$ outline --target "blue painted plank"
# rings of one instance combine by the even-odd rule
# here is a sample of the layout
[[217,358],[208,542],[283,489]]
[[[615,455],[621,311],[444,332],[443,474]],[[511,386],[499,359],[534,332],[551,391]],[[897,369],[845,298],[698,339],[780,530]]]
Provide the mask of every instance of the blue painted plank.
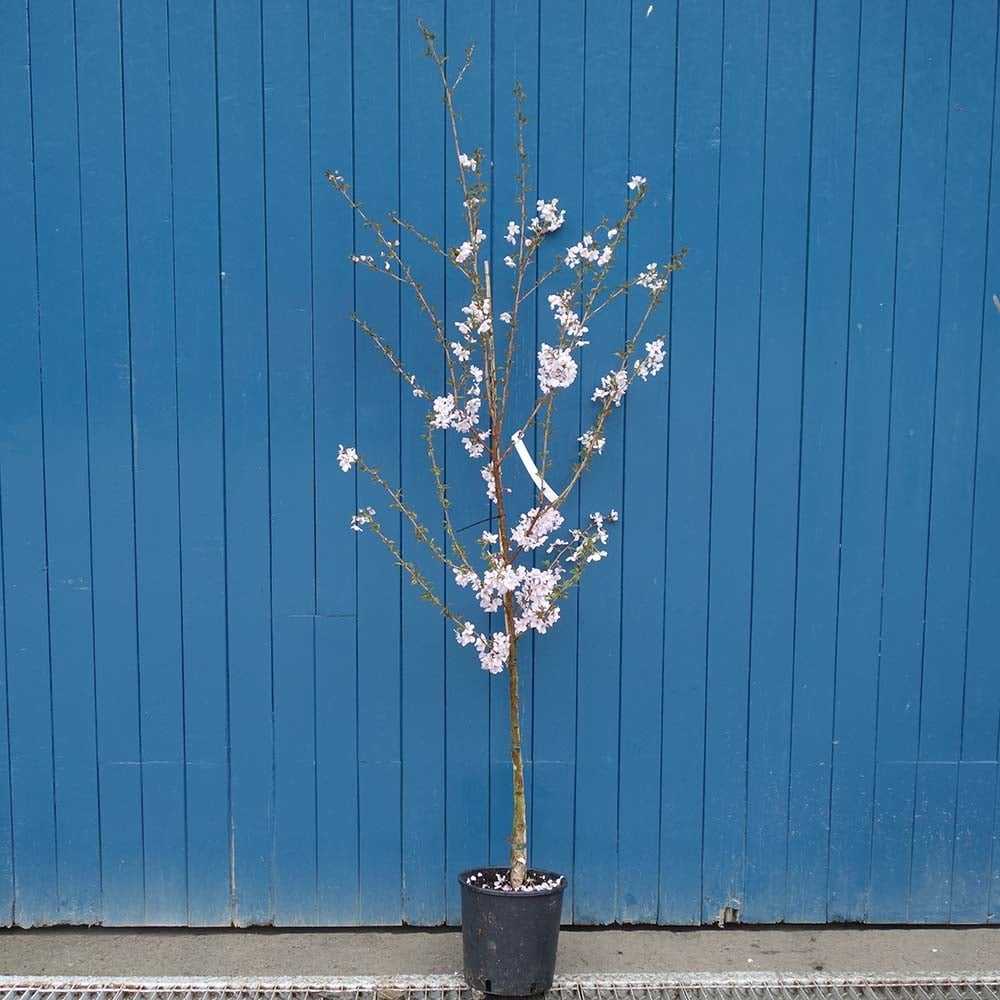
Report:
[[[953,13],[949,92],[938,99],[948,105],[941,285],[933,436],[924,657],[921,693],[920,761],[955,762],[962,757],[963,669],[966,652],[974,486],[979,409],[981,344],[982,282],[979,271],[986,249],[990,145],[996,57],[997,11],[995,3],[966,4]],[[952,838],[959,834],[956,818],[959,770],[951,768],[957,784],[943,787],[939,808],[951,821],[952,834],[945,838],[915,820],[910,912],[917,921],[946,921],[957,895],[950,883]],[[992,825],[984,826],[985,815],[979,814],[974,820],[984,838]],[[962,817],[962,830],[968,832],[973,816]]]
[[83,300],[73,7],[72,3],[37,3],[30,8],[29,25],[31,47],[41,372],[43,399],[46,534],[48,557],[50,651],[51,657],[55,816],[59,877],[58,922],[91,924],[98,919],[100,904],[100,857],[96,755],[86,381],[86,351]]
[[702,922],[717,920],[727,907],[742,911],[744,895],[744,846],[746,826],[747,700],[749,677],[753,550],[753,499],[755,475],[756,413],[764,152],[760,139],[764,127],[767,55],[767,11],[758,5],[747,4],[725,10],[720,155],[714,394],[714,422],[705,731],[705,781],[702,868]]
[[316,479],[316,674],[317,910],[321,924],[360,924],[358,884],[358,839],[356,559],[357,537],[347,526],[357,505],[354,491],[336,464],[337,443],[353,444],[355,415],[354,334],[349,318],[353,308],[353,281],[348,256],[353,250],[352,212],[325,180],[325,171],[337,169],[346,175],[353,159],[351,12],[349,5],[314,5],[310,10],[309,53],[311,107],[313,210],[313,293]]
[[951,870],[951,892],[948,922],[952,924],[985,924],[990,913],[991,877],[991,863],[993,848],[994,807],[998,768],[996,762],[959,762],[954,831],[954,854]]
[[[576,719],[579,651],[576,633],[579,613],[579,595],[574,594],[562,604],[559,627],[535,640],[533,759],[533,852],[536,865],[571,875],[564,899],[562,919],[571,923],[575,909],[574,823],[578,732]],[[585,26],[577,4],[557,2],[540,6],[538,95],[534,112],[539,122],[537,171],[534,179],[538,199],[559,198],[559,208],[567,211],[565,227],[542,246],[538,260],[542,271],[553,263],[557,254],[581,236],[584,189],[578,166],[583,152],[584,107],[579,97],[584,81]],[[566,470],[579,451],[580,381],[562,394],[554,423],[550,463],[553,470]],[[548,342],[553,329],[551,316],[544,299],[536,304],[539,343]],[[562,507],[568,526],[579,520],[580,505],[578,496]],[[553,281],[553,292],[564,285]]]
[[758,390],[754,552],[748,759],[746,893],[742,918],[753,922],[781,919],[784,911],[788,813],[789,747],[793,677],[796,534],[789,526],[797,524],[807,215],[813,45],[813,11],[804,5],[780,2],[770,6],[765,134],[766,168],[763,184],[762,272]]
[[[422,600],[416,588],[407,585],[402,593],[402,814],[402,919],[406,924],[427,926],[444,923],[446,915],[445,858],[445,681],[444,676],[445,644],[453,641],[451,631],[434,607]],[[422,232],[439,237],[445,198],[451,179],[440,87],[433,64],[425,56],[425,44],[415,25],[418,18],[435,29],[443,23],[444,5],[440,0],[413,0],[400,6],[400,147],[408,152],[400,180],[400,213]],[[442,547],[445,542],[436,490],[428,465],[427,447],[421,435],[427,415],[427,402],[404,391],[401,402],[401,490]],[[444,392],[442,359],[434,340],[434,329],[412,289],[401,288],[402,362],[434,396]],[[423,286],[429,300],[440,313],[446,263],[405,232],[401,236],[401,252]],[[413,560],[438,593],[443,595],[447,573],[422,544],[404,532],[402,548],[405,557]]]
[[[398,923],[401,913],[400,679],[400,573],[373,538],[366,538],[358,571],[358,659],[360,873],[361,919],[364,924]],[[354,11],[355,162],[361,168],[355,179],[356,196],[380,217],[398,205],[398,5],[383,1],[357,6]],[[357,375],[363,390],[357,397],[358,448],[392,483],[399,483],[400,387],[398,376],[359,330],[357,350]],[[357,311],[395,349],[399,343],[399,289],[390,279],[358,269],[356,279]],[[401,530],[400,517],[389,510],[386,496],[380,488],[362,480],[358,487],[358,504],[375,508],[387,533],[398,538]],[[358,253],[371,252],[371,239],[357,227]]]
[[[926,318],[938,314],[938,285],[932,279],[941,248],[946,107],[937,97],[947,91],[949,6],[926,4],[912,10],[905,23],[906,44],[899,177],[898,234],[895,271],[895,328],[904,333],[893,344],[877,729],[877,771],[874,790],[868,916],[873,922],[899,922],[907,920],[918,734],[930,478],[930,453],[937,330]],[[875,74],[870,85],[874,93],[882,93],[884,81]],[[881,45],[873,39],[872,58],[882,58]]]
[[[14,920],[14,887],[12,807],[8,715],[8,691],[6,661],[6,627],[4,601],[0,601],[0,689],[2,693],[1,703],[3,710],[0,714],[0,927],[10,927]],[[0,482],[0,595],[5,594],[5,576],[3,564],[3,537],[2,482]]]
[[955,832],[956,795],[959,778],[959,763],[943,760],[917,761],[913,819],[913,843],[911,865],[908,923],[933,924],[948,922],[952,888],[951,874],[955,847]]
[[143,837],[146,922],[167,925],[186,923],[187,898],[183,709],[183,668],[181,632],[175,328],[173,274],[164,264],[173,254],[170,124],[169,59],[166,11],[130,9],[122,13],[126,180],[128,186],[129,290],[133,385],[133,435],[142,764],[143,772]]
[[[1000,618],[1000,523],[992,513],[1000,508],[1000,435],[996,431],[1000,423],[1000,311],[993,306],[992,295],[997,294],[995,274],[1000,263],[1000,103],[997,92],[1000,81],[1000,60],[994,68],[993,107],[990,134],[988,203],[979,209],[986,231],[980,234],[980,253],[985,265],[982,287],[976,289],[981,298],[981,349],[978,390],[978,435],[973,499],[972,554],[969,582],[969,610],[962,748],[962,759],[971,761],[996,759],[1000,735],[1000,671],[996,670],[995,627]],[[982,108],[978,112],[982,128]]]
[[[650,641],[650,623],[663,620],[667,438],[666,419],[670,384],[665,372],[625,400],[621,453],[627,487],[621,507],[622,519],[613,544],[621,546],[621,675],[618,794],[618,893],[616,919],[624,923],[656,923],[659,894],[660,798],[648,792],[660,784],[662,705],[664,656],[659,634]],[[670,251],[673,174],[673,100],[676,42],[676,17],[666,8],[647,16],[648,4],[635,2],[631,11],[631,84],[628,109],[628,175],[645,175],[651,186],[637,219],[630,228],[627,258],[631,270],[649,261],[664,259]],[[644,304],[637,291],[629,316]],[[666,325],[665,305],[657,329]]]
[[315,749],[314,658],[315,589],[313,391],[311,292],[311,214],[309,104],[309,64],[301,57],[308,40],[308,13],[305,1],[264,0],[263,27],[268,324],[272,568],[273,668],[275,763],[274,919],[277,924],[315,925],[317,918]]
[[826,3],[817,6],[805,343],[795,635],[795,674],[790,755],[788,866],[785,911],[786,921],[819,922],[826,920],[831,767],[836,657],[837,601],[845,395],[854,222],[856,109],[858,90],[860,3]]
[[[609,923],[617,909],[618,835],[617,824],[620,722],[621,587],[623,566],[619,531],[611,526],[606,558],[593,565],[582,580],[579,594],[577,731],[586,737],[578,740],[574,850],[574,918],[589,923]],[[606,115],[604,101],[624,110],[629,104],[630,9],[623,6],[588,6],[585,23],[587,41],[584,92],[583,227],[589,233],[601,218],[617,218],[626,201],[629,160],[629,115]],[[595,407],[590,398],[593,388],[615,364],[614,352],[622,350],[629,317],[635,324],[643,312],[645,291],[638,289],[632,311],[627,315],[624,300],[617,300],[590,323],[589,345],[580,356],[580,429],[589,427]],[[617,411],[605,426],[606,447],[579,484],[581,522],[593,512],[621,511],[623,503],[624,414]],[[608,275],[610,288],[627,277],[625,253],[621,253]],[[565,240],[557,240],[562,247],[575,241],[574,228]],[[655,329],[661,330],[667,319],[661,314]],[[638,385],[633,391],[642,392],[648,386]]]
[[903,57],[903,4],[863,10],[859,56],[857,148],[855,158],[854,237],[847,341],[839,584],[836,647],[837,652],[830,809],[828,917],[832,920],[861,920],[867,912],[870,848],[872,839],[876,709],[879,664],[880,610],[885,513],[885,473],[888,449],[893,347],[894,273],[898,200],[900,110]]
[[262,62],[259,6],[223,0],[216,11],[219,120],[219,155],[227,574],[227,619],[229,662],[230,772],[233,921],[242,927],[273,920],[272,879],[273,821],[273,754],[271,597],[267,314],[264,201]]
[[[988,512],[1000,509],[1000,422],[996,414],[997,348],[999,338],[989,335],[1000,328],[1000,316],[990,306],[990,293],[985,281],[981,287],[979,326],[983,330],[980,345],[977,426],[972,515],[961,756],[955,820],[955,855],[953,865],[950,923],[984,923],[992,915],[990,863],[995,854],[993,839],[998,747],[1000,740],[1000,672],[983,645],[983,606],[992,592],[994,609],[1000,599],[1000,557],[996,521]],[[950,143],[974,142],[965,154],[977,177],[978,194],[986,211],[976,210],[971,202],[966,206],[970,249],[989,265],[990,236],[996,233],[994,192],[1000,187],[998,176],[996,98],[1000,61],[996,56],[1000,27],[994,10],[993,80],[992,93],[989,87],[989,53],[977,45],[978,65],[988,67],[983,83],[960,78],[958,102],[975,115],[971,131],[964,119],[949,137]],[[961,302],[962,322],[973,322],[972,312]],[[988,121],[991,133],[988,150],[980,144],[980,131],[984,140]],[[966,89],[971,81],[975,84],[973,100]],[[976,219],[986,226],[977,231]],[[990,160],[986,168],[978,158]],[[988,32],[987,21],[979,29]],[[998,621],[995,610],[990,620]]]
[[175,293],[177,361],[179,484],[183,642],[187,828],[188,924],[209,926],[230,922],[226,621],[224,455],[223,450],[219,264],[215,27],[213,9],[189,0],[172,5],[169,25]]
[[[986,211],[987,229],[985,284],[983,291],[982,352],[980,367],[979,421],[980,431],[976,464],[973,531],[973,553],[970,584],[963,751],[966,760],[1000,759],[1000,675],[995,666],[995,627],[1000,618],[1000,521],[990,513],[1000,508],[1000,434],[988,430],[1000,426],[1000,312],[992,307],[997,288],[989,286],[1000,262],[1000,190],[1000,104],[997,92],[1000,64],[994,69],[994,84],[989,201]],[[986,920],[995,924],[1000,916],[1000,778],[994,798],[991,886]]]
[[[451,925],[460,922],[460,898],[457,875],[464,870],[490,861],[490,703],[492,690],[507,685],[507,674],[493,678],[483,673],[474,651],[457,647],[450,629],[445,641],[445,733],[446,801],[445,834],[447,856],[445,866],[446,921]],[[450,76],[453,80],[467,46],[478,44],[477,56],[458,93],[461,150],[469,155],[476,146],[486,151],[491,140],[489,115],[484,111],[490,104],[491,86],[489,59],[491,22],[483,5],[450,5],[444,23],[436,26],[439,50],[451,53]],[[450,492],[452,524],[468,544],[487,528],[490,512],[479,471],[486,463],[469,459],[455,435],[436,432],[435,449],[446,470]],[[444,245],[455,246],[469,238],[458,180],[459,170],[452,141],[446,139],[444,166]],[[445,280],[444,317],[446,328],[456,321],[471,298],[471,286],[457,270],[448,267]],[[501,628],[498,615],[490,619],[479,610],[471,594],[449,581],[446,591],[450,601],[486,632]]]
[[87,386],[91,516],[95,673],[100,810],[102,921],[110,925],[135,925],[143,922],[142,787],[140,752],[133,485],[131,348],[129,330],[128,269],[120,20],[116,8],[95,6],[77,10],[76,31],[77,85],[79,109],[80,176],[84,320],[87,331]]
[[7,235],[0,250],[0,271],[4,276],[1,307],[9,331],[0,340],[0,394],[6,415],[0,425],[0,482],[3,486],[4,596],[11,795],[16,808],[13,812],[14,920],[21,926],[53,921],[58,911],[57,862],[53,786],[53,766],[43,434],[40,367],[32,105],[29,71],[29,37],[25,10],[7,6],[0,15],[0,87],[5,95],[3,126],[0,130],[0,171],[5,179],[4,208]]
[[708,5],[680,5],[678,20],[678,55],[675,140],[673,232],[675,245],[692,247],[673,292],[670,325],[669,469],[667,490],[664,635],[665,659],[663,704],[661,858],[659,922],[664,923],[700,923],[702,912],[702,864],[710,531],[712,498],[712,430],[716,316],[705,304],[716,299],[724,12],[721,2]]

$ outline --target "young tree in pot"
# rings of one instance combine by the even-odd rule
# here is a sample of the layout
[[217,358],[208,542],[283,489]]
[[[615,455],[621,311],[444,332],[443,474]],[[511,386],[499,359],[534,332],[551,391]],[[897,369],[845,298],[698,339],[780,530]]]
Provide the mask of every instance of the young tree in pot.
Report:
[[[374,253],[352,255],[352,262],[407,287],[429,322],[430,334],[443,352],[447,391],[438,395],[424,387],[387,340],[358,316],[354,320],[427,408],[424,435],[440,508],[444,545],[397,489],[353,447],[339,446],[338,462],[345,473],[357,468],[381,488],[416,540],[451,572],[458,587],[474,594],[481,612],[501,615],[502,627],[489,634],[436,589],[379,521],[374,507],[361,507],[350,521],[353,530],[374,532],[425,598],[453,623],[458,644],[475,648],[484,670],[499,675],[507,667],[513,805],[509,866],[501,869],[474,869],[461,874],[466,977],[471,986],[493,994],[524,995],[541,992],[551,985],[565,876],[528,868],[525,790],[521,736],[518,646],[531,631],[543,635],[560,620],[560,605],[588,568],[607,555],[608,528],[619,519],[616,511],[594,513],[579,527],[567,527],[562,509],[605,444],[604,428],[634,384],[657,375],[664,367],[665,338],[643,336],[666,291],[669,274],[680,267],[684,251],[614,283],[611,270],[648,188],[644,177],[623,178],[624,206],[616,222],[601,221],[543,269],[537,259],[540,246],[563,228],[567,217],[556,199],[538,199],[531,209],[523,91],[515,87],[519,164],[515,210],[503,236],[512,249],[502,262],[510,283],[497,304],[481,221],[489,190],[482,151],[462,152],[454,95],[471,63],[473,48],[452,80],[431,32],[421,24],[428,54],[439,72],[458,171],[458,189],[467,239],[449,249],[390,211],[387,226],[370,216],[339,172],[326,175],[371,235]],[[552,470],[550,457],[556,433],[553,417],[560,393],[577,381],[579,352],[587,347],[588,326],[609,304],[635,289],[645,297],[637,324],[622,333],[616,362],[592,389],[590,426],[573,442],[578,457],[565,469]],[[461,473],[444,472],[438,432],[458,434],[469,457],[482,463],[476,482],[489,500],[492,530],[481,532],[474,555],[453,521],[449,493],[465,487]],[[453,326],[444,320],[415,276],[396,236],[400,232],[453,266],[470,285],[469,301]],[[535,401],[515,423],[511,405],[521,317],[545,288],[554,324],[551,335],[538,339]],[[529,510],[513,511],[507,480],[528,473],[535,495]],[[537,466],[524,441],[532,433],[538,443]],[[557,491],[546,480],[552,472],[566,485]]]

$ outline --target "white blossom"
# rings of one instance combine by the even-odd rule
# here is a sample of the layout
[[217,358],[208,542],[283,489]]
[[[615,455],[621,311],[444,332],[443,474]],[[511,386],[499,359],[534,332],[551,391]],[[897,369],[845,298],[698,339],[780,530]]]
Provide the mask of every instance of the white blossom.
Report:
[[504,632],[495,632],[490,640],[484,635],[479,635],[475,641],[475,647],[478,651],[482,667],[492,674],[501,673],[509,655],[509,638]]
[[477,637],[475,627],[472,622],[465,622],[462,628],[455,631],[456,639],[460,645],[465,646],[475,643]]
[[470,353],[467,347],[460,342],[451,342],[449,345],[458,361],[463,363],[468,361],[470,358]]
[[563,337],[570,342],[571,347],[585,346],[588,342],[582,338],[590,329],[582,324],[579,315],[570,307],[574,297],[572,290],[567,289],[560,293],[553,293],[548,296],[548,303],[555,316]]
[[358,453],[353,447],[345,448],[339,443],[337,460],[340,467],[343,472],[348,472],[351,468],[359,459]]
[[481,475],[486,485],[486,490],[488,498],[491,502],[496,503],[497,498],[496,493],[496,487],[492,464],[492,462],[481,469]]
[[629,189],[633,191],[642,186],[645,186],[647,182],[645,177],[638,175],[633,175],[627,185]]
[[605,443],[605,438],[596,436],[593,430],[587,430],[578,439],[585,450],[595,450],[598,454],[602,454]]
[[601,384],[594,392],[592,398],[595,402],[604,399],[610,399],[616,407],[620,405],[629,385],[628,377],[625,370],[620,369],[602,377]]
[[482,438],[478,434],[475,437],[467,436],[462,439],[463,446],[471,458],[479,458],[484,454],[485,448]]
[[515,598],[520,613],[515,619],[515,633],[520,635],[532,628],[543,635],[559,619],[560,610],[553,600],[553,592],[562,574],[562,569],[557,566],[549,569],[532,568],[526,571],[515,594]]
[[500,314],[499,319],[504,323],[509,325],[512,321],[512,317],[510,313],[505,311]]
[[530,550],[544,545],[549,535],[558,530],[565,520],[555,507],[548,507],[541,510],[534,508],[521,515],[518,523],[511,532],[511,536],[514,542],[526,549]]
[[372,523],[376,512],[374,508],[369,507],[360,508],[356,514],[352,515],[350,527],[357,532],[361,532],[364,526]]
[[557,231],[564,224],[566,211],[557,209],[559,199],[552,199],[549,203],[540,198],[536,203],[536,210],[538,215],[531,219],[531,230],[539,235]]
[[634,374],[644,380],[659,373],[664,366],[665,352],[664,338],[659,338],[645,345],[646,357],[635,361]]
[[464,588],[471,585],[478,589],[479,583],[479,579],[477,574],[470,569],[455,566],[453,570],[456,582],[459,586]]
[[459,153],[458,159],[460,166],[464,169],[473,171],[477,169],[478,164],[476,159],[463,153]]
[[507,225],[507,231],[504,238],[509,244],[516,245],[518,237],[521,231],[519,225],[513,221],[509,221]]
[[565,264],[571,269],[576,269],[583,262],[603,267],[609,263],[613,255],[613,248],[609,245],[603,248],[596,242],[591,234],[586,234],[581,241],[566,250]]
[[548,344],[543,343],[538,353],[538,371],[537,375],[540,391],[544,396],[556,388],[566,388],[574,382],[577,374],[578,368],[568,349],[553,347]]
[[659,292],[665,289],[667,285],[667,278],[666,274],[660,274],[656,263],[650,263],[639,275],[636,279],[636,284],[646,288],[655,293]]
[[503,261],[506,266],[510,268],[516,268],[516,262],[513,257],[509,256],[505,256]]

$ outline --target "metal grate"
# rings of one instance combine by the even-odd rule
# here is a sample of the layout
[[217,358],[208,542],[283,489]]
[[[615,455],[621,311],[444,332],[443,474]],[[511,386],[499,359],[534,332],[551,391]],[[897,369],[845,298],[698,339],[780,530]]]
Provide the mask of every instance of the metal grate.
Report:
[[[837,979],[752,976],[659,978],[650,976],[582,980],[565,977],[557,981],[546,1000],[1000,1000],[1000,975],[984,976],[941,976]],[[321,981],[204,980],[187,983],[145,980],[0,980],[0,1000],[481,1000],[482,995],[466,986],[459,976],[418,979],[345,979]]]

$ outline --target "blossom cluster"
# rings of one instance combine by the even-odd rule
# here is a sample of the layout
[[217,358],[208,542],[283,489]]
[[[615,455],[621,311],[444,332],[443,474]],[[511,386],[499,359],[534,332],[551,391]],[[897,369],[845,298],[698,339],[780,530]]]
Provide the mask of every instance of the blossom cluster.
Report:
[[576,269],[582,262],[600,267],[606,266],[610,261],[614,252],[613,246],[609,244],[602,249],[591,234],[586,234],[581,241],[571,247],[567,248],[565,259],[565,265],[571,269]]
[[[592,400],[596,402],[607,400],[616,406],[620,405],[631,383],[628,373],[624,368],[619,368],[602,377],[600,385],[593,391]],[[646,356],[635,361],[632,378],[640,378],[644,381],[663,370],[666,354],[664,338],[658,338],[645,345]],[[582,437],[580,442],[589,447],[590,441],[584,441]]]
[[511,530],[511,536],[515,543],[527,550],[538,548],[545,544],[549,535],[558,530],[564,522],[564,518],[556,508],[551,506],[542,509],[534,508],[521,515],[517,525]]
[[537,377],[540,391],[543,395],[551,392],[557,388],[566,388],[573,384],[576,378],[578,367],[569,349],[554,347],[543,342],[538,353],[538,368]]
[[537,215],[530,220],[530,227],[532,232],[539,236],[557,231],[565,222],[565,210],[558,209],[558,198],[547,202],[540,198],[536,203],[536,209]]
[[360,508],[356,514],[351,516],[351,529],[357,532],[361,532],[365,526],[373,522],[376,512],[374,508],[369,506],[369,507]]
[[459,247],[455,249],[455,261],[459,264],[465,263],[474,253],[479,244],[486,240],[486,233],[479,229],[477,229],[472,240],[463,242]]
[[637,285],[647,288],[651,293],[658,293],[666,289],[668,279],[666,272],[661,272],[658,266],[655,262],[651,262],[646,267],[644,271],[639,274],[635,281]]

